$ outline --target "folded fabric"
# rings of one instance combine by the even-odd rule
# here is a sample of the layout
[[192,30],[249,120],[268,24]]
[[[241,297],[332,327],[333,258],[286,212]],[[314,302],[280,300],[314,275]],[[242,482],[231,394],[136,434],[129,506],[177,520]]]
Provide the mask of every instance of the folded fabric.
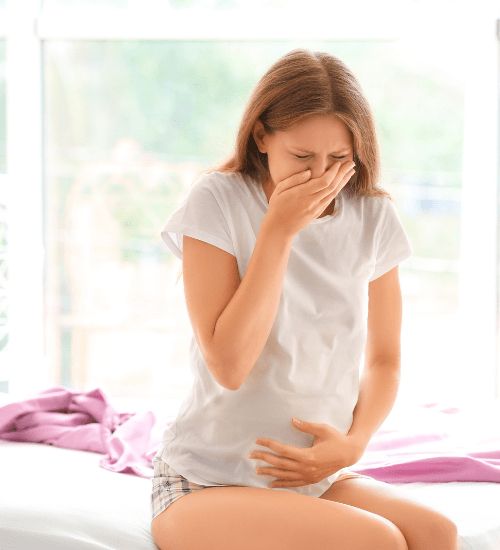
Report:
[[361,460],[348,468],[352,471],[372,477],[378,480],[390,483],[475,481],[480,482],[500,482],[500,402],[498,399],[482,407],[478,405],[468,410],[436,403],[394,412],[392,429],[380,429],[371,440]]
[[[361,460],[348,469],[388,483],[476,481],[500,482],[500,401],[496,400],[486,406],[468,410],[451,407],[438,403],[403,409],[395,408],[371,440]],[[159,448],[163,432],[176,419],[159,420],[153,412],[117,413],[109,397],[100,389],[84,392],[76,392],[57,386],[43,391],[31,398],[0,406],[0,440],[35,442],[99,453],[105,455],[98,464],[107,470],[149,478],[153,476],[152,461]]]
[[66,448],[95,452],[105,455],[98,464],[107,470],[149,478],[153,475],[152,462],[161,442],[161,435],[165,428],[174,421],[160,423],[152,411],[133,413],[117,413],[108,396],[100,389],[95,389],[88,392],[75,392],[63,387],[56,386],[40,392],[34,397],[5,405],[0,408],[0,439],[21,442],[38,442]]

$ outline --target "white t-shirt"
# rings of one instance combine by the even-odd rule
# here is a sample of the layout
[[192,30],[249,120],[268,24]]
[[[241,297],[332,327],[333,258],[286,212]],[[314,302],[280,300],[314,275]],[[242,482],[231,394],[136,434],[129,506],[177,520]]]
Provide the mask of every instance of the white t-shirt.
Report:
[[[366,341],[368,308],[368,283],[379,277],[410,256],[413,252],[394,205],[387,197],[361,197],[355,200],[344,188],[336,197],[334,213],[314,220],[294,237],[276,317],[266,344],[256,363],[239,389],[233,392],[218,384],[209,371],[193,334],[190,347],[190,367],[195,377],[191,391],[182,404],[176,419],[165,431],[157,456],[190,481],[204,485],[241,485],[267,488],[275,477],[255,474],[257,466],[272,467],[268,462],[249,458],[249,452],[257,450],[273,453],[270,449],[253,443],[259,438],[269,438],[285,444],[303,448],[312,446],[315,436],[300,431],[292,424],[292,417],[316,423],[327,423],[347,435],[352,423],[354,408],[357,402],[361,361]],[[241,280],[251,259],[260,227],[269,205],[262,186],[256,182],[246,183],[241,176],[214,172],[200,178],[190,189],[187,196],[165,225],[161,235],[167,247],[182,260],[183,234],[204,241],[235,255]],[[338,476],[337,472],[313,485],[279,489],[317,497],[324,493]]]

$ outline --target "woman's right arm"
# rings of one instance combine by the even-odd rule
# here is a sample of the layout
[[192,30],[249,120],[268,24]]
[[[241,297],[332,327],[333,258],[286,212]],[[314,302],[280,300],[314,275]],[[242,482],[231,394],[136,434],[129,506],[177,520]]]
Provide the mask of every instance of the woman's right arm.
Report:
[[264,217],[251,258],[242,280],[233,296],[216,322],[211,345],[214,356],[218,358],[217,368],[226,388],[236,391],[242,385],[261,354],[267,341],[277,314],[285,275],[294,235],[285,234],[269,220]]
[[340,170],[336,164],[321,177],[307,181],[309,174],[305,173],[293,175],[277,185],[269,202],[269,208],[263,220],[250,261],[240,283],[236,257],[203,241],[188,238],[184,245],[183,264],[185,295],[190,320],[202,354],[214,378],[225,388],[235,390],[240,388],[260,356],[267,341],[276,317],[291,249],[295,235],[323,212],[327,205],[347,182],[353,172],[346,165]]

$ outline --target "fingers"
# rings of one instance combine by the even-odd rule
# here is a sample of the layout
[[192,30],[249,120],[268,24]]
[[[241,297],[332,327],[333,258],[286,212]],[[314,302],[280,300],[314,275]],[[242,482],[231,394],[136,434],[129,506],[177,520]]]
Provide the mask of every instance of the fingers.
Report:
[[276,471],[263,472],[262,475],[271,477],[276,479],[270,480],[269,487],[295,487],[308,485],[312,482],[306,481],[302,475],[298,473],[284,470],[274,470]]
[[[249,458],[263,461],[277,468],[282,468],[283,470],[296,469],[299,464],[305,461],[300,455],[300,453],[294,453],[291,451],[283,451],[277,455],[272,453],[259,451],[249,454]],[[257,469],[265,468],[267,466],[257,466]],[[295,459],[290,457],[293,455],[298,457]],[[269,443],[265,446],[272,447]]]
[[261,451],[252,451],[250,458],[260,458],[268,456],[272,456],[276,458],[285,458],[285,460],[290,459],[299,461],[303,460],[304,448],[299,448],[292,446],[283,444],[272,439],[260,438],[255,441],[255,444],[266,447],[278,454],[276,455]]
[[327,185],[331,185],[335,180],[343,181],[343,178],[352,170],[355,165],[354,161],[348,161],[343,163],[339,162],[333,164],[325,173],[322,177],[326,179]]
[[355,174],[356,170],[354,169],[355,168],[351,169],[345,174],[343,180],[342,178],[341,183],[347,183],[348,180]]
[[300,173],[293,176],[292,177],[292,178],[296,178],[299,182],[305,181],[310,177],[311,173],[311,172],[309,169],[305,171]]
[[255,471],[256,475],[265,476],[272,476],[276,478],[286,479],[291,480],[297,480],[303,477],[302,474],[295,470],[289,470],[281,468],[276,468],[269,467],[265,468],[260,468]]
[[342,167],[342,163],[340,161],[333,164],[330,167],[319,179],[323,181],[327,186],[329,185],[333,182],[340,171]]
[[309,169],[308,170],[295,174],[286,179],[281,182],[281,184],[285,184],[285,187],[292,187],[292,186],[304,183],[310,178],[311,172]]

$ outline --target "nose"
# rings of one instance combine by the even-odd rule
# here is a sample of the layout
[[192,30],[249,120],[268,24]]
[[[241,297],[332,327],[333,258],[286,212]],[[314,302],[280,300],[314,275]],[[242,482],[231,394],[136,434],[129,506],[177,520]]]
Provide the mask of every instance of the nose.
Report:
[[320,158],[322,157],[314,157],[310,162],[308,167],[311,171],[311,178],[318,178],[322,176],[336,161],[336,160],[329,157]]

